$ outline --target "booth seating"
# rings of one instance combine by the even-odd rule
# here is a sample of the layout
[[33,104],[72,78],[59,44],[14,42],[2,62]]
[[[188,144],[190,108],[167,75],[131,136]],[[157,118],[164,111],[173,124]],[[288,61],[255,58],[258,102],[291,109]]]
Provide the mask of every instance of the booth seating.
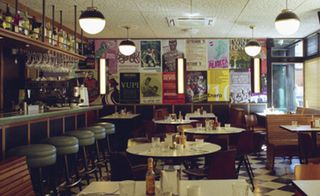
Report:
[[33,190],[31,179],[28,168],[25,155],[21,157],[12,157],[4,161],[0,162],[0,195],[3,196],[21,195],[25,196],[35,196],[35,192]]
[[[34,173],[33,172],[31,176],[32,178],[33,186],[40,195],[44,195],[43,179],[42,170],[43,168],[54,165],[56,162],[56,149],[53,145],[47,144],[33,144],[29,145],[19,146],[12,149],[9,149],[8,154],[8,155],[15,156],[26,156],[27,158],[27,164],[29,168],[38,170],[39,176],[38,182],[35,181],[37,181]],[[50,187],[53,188],[55,191],[55,187]]]
[[87,184],[91,183],[90,182],[89,180],[90,178],[89,174],[94,173],[95,175],[96,180],[98,181],[97,169],[96,165],[94,161],[92,161],[92,166],[91,170],[89,170],[88,165],[87,151],[87,147],[88,147],[95,144],[95,135],[92,131],[84,130],[76,130],[74,131],[69,131],[65,133],[65,135],[72,136],[76,137],[79,141],[79,147],[81,148],[82,152],[82,157],[84,168],[84,174],[86,178]]
[[60,185],[59,188],[66,189],[70,190],[69,189],[77,185],[79,186],[80,191],[82,190],[81,183],[81,179],[79,176],[79,172],[76,163],[73,164],[74,171],[75,175],[76,173],[76,178],[72,180],[72,174],[70,171],[70,166],[73,166],[69,164],[71,160],[71,155],[76,155],[79,151],[79,141],[76,137],[68,136],[59,136],[57,137],[52,137],[46,140],[46,143],[48,143],[55,146],[57,150],[58,159],[61,158],[63,159],[64,167],[65,182]]
[[[105,153],[104,153],[102,149],[102,153],[100,153],[100,149],[101,145],[99,143],[104,140],[105,140],[106,136],[106,130],[104,127],[97,125],[95,126],[90,126],[86,128],[83,128],[83,130],[88,130],[93,132],[95,136],[95,141],[96,153],[97,163],[99,171],[100,178],[102,178],[102,174],[101,165],[104,165],[106,169],[106,171],[108,171],[108,167],[107,165]],[[103,156],[100,156],[101,155]]]

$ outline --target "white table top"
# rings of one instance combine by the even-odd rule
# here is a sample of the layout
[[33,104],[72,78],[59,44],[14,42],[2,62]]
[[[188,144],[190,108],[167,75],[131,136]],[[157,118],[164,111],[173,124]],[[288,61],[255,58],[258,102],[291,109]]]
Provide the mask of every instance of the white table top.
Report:
[[[227,196],[233,196],[233,187],[232,189],[233,184],[242,184],[247,182],[243,179],[238,179],[234,180],[180,180],[179,196],[187,196],[187,187],[196,185],[200,186],[200,196],[210,196],[214,195]],[[91,195],[91,196],[113,195],[108,193],[115,193],[115,195],[119,195],[119,182],[105,181],[107,182],[94,182],[90,183],[87,187],[78,194],[78,196],[86,196]],[[135,187],[135,192],[134,196],[145,196],[145,181],[136,181]],[[254,196],[249,188],[249,196]],[[156,182],[156,187],[160,187],[159,182]]]
[[319,127],[315,128],[311,128],[311,126],[309,125],[296,125],[298,126],[290,125],[280,125],[280,127],[289,131],[294,132],[298,132],[296,133],[303,132],[320,132],[320,128]]
[[304,193],[309,196],[319,196],[320,190],[320,188],[319,183],[320,185],[320,180],[293,180],[293,184],[297,187]]
[[222,135],[235,134],[239,133],[243,131],[245,131],[246,130],[242,128],[232,127],[222,127],[218,130],[205,130],[204,126],[203,128],[202,126],[202,130],[198,130],[197,128],[184,129],[186,130],[183,132],[190,134],[194,134],[211,135]]
[[195,118],[214,118],[216,117],[214,113],[202,113],[204,114],[196,113],[187,113],[185,116],[186,119]]
[[256,113],[257,115],[266,117],[268,115],[277,115],[286,114],[282,111],[269,111],[267,112],[262,112]]
[[158,158],[183,158],[200,156],[204,156],[218,151],[222,148],[218,145],[214,144],[205,142],[201,143],[191,142],[187,142],[186,148],[182,149],[175,149],[165,148],[163,143],[160,144],[164,147],[159,147],[156,149],[152,148],[152,144],[151,143],[139,144],[138,145],[127,148],[127,152],[134,155],[135,155]]
[[100,119],[104,119],[104,120],[108,119],[112,120],[125,119],[132,119],[140,115],[141,114],[115,114],[117,113],[101,117]]
[[154,120],[152,121],[156,124],[171,125],[176,125],[189,124],[193,122],[198,122],[198,120],[184,120],[178,121],[180,120],[175,121],[167,120]]

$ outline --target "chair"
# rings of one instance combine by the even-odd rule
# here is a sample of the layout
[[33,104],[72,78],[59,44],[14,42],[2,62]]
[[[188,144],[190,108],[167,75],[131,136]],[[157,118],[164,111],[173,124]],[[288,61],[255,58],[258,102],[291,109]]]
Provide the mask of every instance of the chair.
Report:
[[315,163],[320,163],[320,157],[312,157],[313,147],[312,143],[312,139],[310,135],[307,133],[299,133],[298,135],[299,153],[300,163],[304,163],[307,164],[310,162]]
[[309,164],[296,165],[294,169],[294,174],[295,180],[320,180],[320,165],[318,164],[311,164],[313,163]]
[[168,109],[166,108],[159,108],[154,110],[153,119],[156,120],[162,120],[169,115]]
[[236,150],[232,149],[233,150],[220,151],[215,153],[211,155],[206,158],[207,162],[207,167],[204,168],[186,169],[182,171],[187,174],[190,178],[188,179],[195,178],[222,179],[236,179],[237,177],[235,166]]
[[3,196],[9,196],[13,195],[20,196],[35,196],[35,192],[33,190],[31,179],[28,168],[25,155],[22,157],[13,157],[6,160],[2,162],[0,162],[0,195]]
[[261,151],[261,148],[264,143],[265,145],[266,135],[266,128],[258,126],[258,123],[257,118],[255,114],[246,114],[245,116],[244,114],[245,123],[247,130],[252,131],[253,131],[254,135],[253,137],[254,147],[254,151],[257,153]]
[[253,132],[251,131],[244,131],[240,133],[237,144],[236,148],[237,150],[237,154],[239,162],[237,169],[237,174],[239,174],[240,169],[243,163],[245,165],[252,187],[254,190],[254,185],[253,180],[254,174],[252,170],[251,165],[248,158],[248,154],[253,152],[254,151],[253,138]]
[[230,110],[230,122],[231,126],[243,128],[245,127],[245,124],[244,120],[245,110],[241,108],[231,107]]
[[129,160],[124,152],[111,152],[110,155],[111,176],[111,181],[135,180],[145,180],[145,176],[147,167],[145,164],[141,165],[132,166]]

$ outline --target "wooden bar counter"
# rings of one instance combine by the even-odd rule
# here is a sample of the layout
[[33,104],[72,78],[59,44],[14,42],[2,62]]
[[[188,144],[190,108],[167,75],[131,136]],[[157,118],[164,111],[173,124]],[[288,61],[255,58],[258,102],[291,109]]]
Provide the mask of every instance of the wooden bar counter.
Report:
[[83,107],[73,108],[68,107],[60,108],[52,108],[45,112],[33,114],[14,113],[0,114],[0,140],[1,144],[0,159],[5,159],[6,155],[6,151],[11,148],[21,145],[40,143],[43,139],[54,136],[63,135],[67,131],[76,129],[81,127],[85,127],[98,119],[100,110],[103,108],[100,104],[96,106]]

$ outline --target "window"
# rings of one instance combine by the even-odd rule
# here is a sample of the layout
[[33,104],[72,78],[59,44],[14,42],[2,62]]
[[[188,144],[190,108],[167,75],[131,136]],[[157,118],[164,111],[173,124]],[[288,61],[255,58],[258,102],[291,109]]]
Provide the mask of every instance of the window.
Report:
[[273,57],[303,57],[303,43],[301,39],[273,39],[273,47],[271,48],[272,56]]
[[318,52],[318,34],[314,34],[316,35],[313,35],[307,38],[307,56],[311,56],[317,54]]

